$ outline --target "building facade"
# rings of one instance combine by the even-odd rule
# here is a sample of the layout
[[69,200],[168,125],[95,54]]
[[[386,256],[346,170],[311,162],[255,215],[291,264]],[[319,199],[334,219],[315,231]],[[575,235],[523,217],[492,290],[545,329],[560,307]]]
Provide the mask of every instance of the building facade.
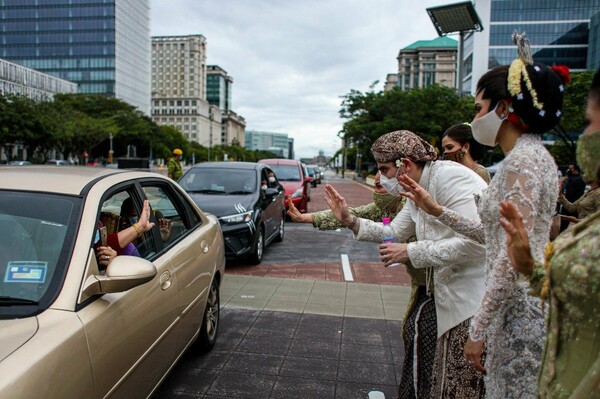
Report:
[[231,89],[233,82],[233,78],[229,76],[225,70],[216,65],[208,65],[206,72],[206,98],[210,104],[216,106],[226,113],[231,109]]
[[84,1],[62,0],[45,1],[29,0],[1,0],[0,5],[0,22],[2,26],[2,38],[0,42],[0,57],[13,62],[78,84],[78,92],[100,94],[121,99],[136,107],[146,114],[150,113],[150,21],[149,0],[122,0]]
[[418,41],[400,50],[398,57],[398,71],[397,86],[405,91],[414,88],[424,88],[436,83],[448,87],[455,88],[457,75],[457,41],[447,37],[439,37],[432,40],[426,40]]
[[247,130],[245,133],[245,148],[252,151],[256,150],[269,151],[275,153],[278,157],[289,158],[290,154],[290,143],[287,133],[278,133],[261,131]]
[[186,138],[207,147],[214,145],[221,144],[221,113],[218,107],[210,104],[206,99],[206,39],[201,35],[189,35],[185,36],[166,36],[152,37],[152,120],[160,125],[171,125],[180,130]]
[[529,39],[534,60],[548,65],[565,64],[574,72],[586,70],[588,66],[588,55],[591,18],[600,11],[600,0],[575,0],[571,1],[557,0],[475,0],[474,5],[484,27],[484,31],[467,34],[465,38],[465,45],[463,89],[473,94],[478,79],[489,69],[497,66],[510,64],[516,56],[516,46],[512,44],[511,35],[513,31],[526,32]]
[[0,95],[14,94],[15,95],[22,95],[37,100],[44,101],[51,100],[56,93],[77,93],[77,83],[67,81],[8,61],[0,59]]

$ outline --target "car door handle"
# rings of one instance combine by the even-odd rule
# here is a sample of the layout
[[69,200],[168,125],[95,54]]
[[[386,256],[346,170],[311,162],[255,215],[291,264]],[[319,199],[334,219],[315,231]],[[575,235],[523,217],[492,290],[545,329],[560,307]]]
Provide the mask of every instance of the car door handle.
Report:
[[166,271],[161,274],[161,275],[159,279],[160,286],[163,291],[168,289],[171,285],[172,284],[171,273],[170,271]]
[[209,251],[209,247],[206,241],[207,240],[203,240],[202,242],[201,240],[200,246],[202,250],[203,253],[207,253]]

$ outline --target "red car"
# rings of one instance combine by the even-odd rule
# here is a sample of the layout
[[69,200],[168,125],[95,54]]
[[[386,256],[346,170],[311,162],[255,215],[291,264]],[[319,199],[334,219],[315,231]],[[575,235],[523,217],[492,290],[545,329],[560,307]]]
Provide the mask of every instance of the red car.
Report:
[[[307,205],[309,198],[309,183],[313,180],[306,173],[300,161],[285,159],[265,159],[257,162],[269,165],[274,172],[279,182],[284,188],[286,198],[290,198],[296,208],[302,213],[307,213]],[[286,210],[289,204],[286,199]]]

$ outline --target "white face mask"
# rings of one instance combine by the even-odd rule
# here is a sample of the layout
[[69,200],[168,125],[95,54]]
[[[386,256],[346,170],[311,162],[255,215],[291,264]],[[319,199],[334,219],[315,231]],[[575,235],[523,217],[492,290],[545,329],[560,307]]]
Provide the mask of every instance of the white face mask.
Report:
[[261,188],[263,191],[267,190],[268,186],[266,185],[262,185]]
[[492,147],[495,147],[499,129],[502,123],[507,117],[501,118],[495,112],[498,105],[496,107],[481,118],[475,119],[471,122],[472,133],[475,140],[481,144]]
[[271,183],[275,183],[276,180],[275,177],[268,177],[268,181]]
[[400,196],[400,193],[405,192],[404,188],[400,185],[397,179],[398,172],[397,172],[395,177],[391,179],[389,179],[385,176],[382,174],[380,178],[380,182],[381,186],[385,188],[388,193],[394,196]]

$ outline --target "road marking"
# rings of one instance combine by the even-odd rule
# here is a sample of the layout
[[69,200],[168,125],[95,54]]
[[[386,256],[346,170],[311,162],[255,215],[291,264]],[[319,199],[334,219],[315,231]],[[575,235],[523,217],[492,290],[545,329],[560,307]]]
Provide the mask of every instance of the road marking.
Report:
[[343,269],[344,277],[345,281],[354,281],[352,273],[350,266],[349,259],[347,255],[348,254],[341,254],[342,267]]

